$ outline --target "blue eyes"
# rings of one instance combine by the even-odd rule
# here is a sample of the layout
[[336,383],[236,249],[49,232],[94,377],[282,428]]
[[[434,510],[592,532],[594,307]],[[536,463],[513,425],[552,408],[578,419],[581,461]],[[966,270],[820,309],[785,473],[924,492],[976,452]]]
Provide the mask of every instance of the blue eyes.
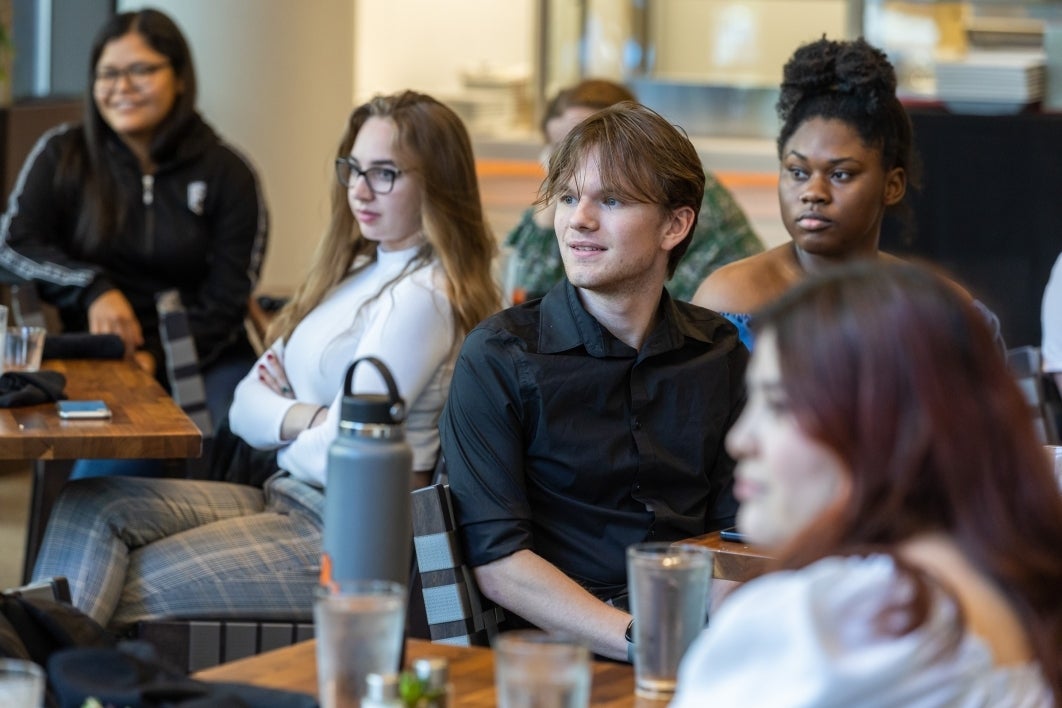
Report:
[[[578,199],[576,196],[569,194],[563,194],[558,199],[559,203],[568,206],[573,206],[578,203]],[[614,197],[606,197],[601,200],[601,204],[610,209],[619,207],[623,204],[620,200]]]

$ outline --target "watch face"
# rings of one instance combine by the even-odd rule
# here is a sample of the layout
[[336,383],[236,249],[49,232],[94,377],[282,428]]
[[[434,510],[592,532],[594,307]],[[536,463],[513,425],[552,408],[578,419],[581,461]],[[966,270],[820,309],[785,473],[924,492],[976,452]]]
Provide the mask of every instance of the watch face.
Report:
[[634,639],[633,632],[634,622],[633,618],[629,623],[626,629],[625,634],[625,638],[627,642],[633,643]]

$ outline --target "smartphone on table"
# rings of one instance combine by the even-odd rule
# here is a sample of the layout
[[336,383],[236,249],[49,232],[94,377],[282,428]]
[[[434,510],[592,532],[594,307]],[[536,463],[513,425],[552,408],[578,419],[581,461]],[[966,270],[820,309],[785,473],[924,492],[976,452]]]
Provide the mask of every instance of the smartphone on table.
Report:
[[745,544],[747,543],[745,537],[738,530],[736,526],[720,530],[720,538],[725,541]]
[[111,411],[104,401],[100,400],[63,400],[56,403],[60,419],[69,420],[106,419],[111,417]]

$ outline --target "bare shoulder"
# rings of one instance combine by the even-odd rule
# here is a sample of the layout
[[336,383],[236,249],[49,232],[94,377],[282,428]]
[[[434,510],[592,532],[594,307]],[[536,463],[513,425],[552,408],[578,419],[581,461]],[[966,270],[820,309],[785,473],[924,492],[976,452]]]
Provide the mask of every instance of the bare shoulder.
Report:
[[712,273],[701,283],[692,300],[693,304],[719,312],[738,313],[749,313],[758,309],[782,293],[793,283],[790,246],[785,244],[723,266]]

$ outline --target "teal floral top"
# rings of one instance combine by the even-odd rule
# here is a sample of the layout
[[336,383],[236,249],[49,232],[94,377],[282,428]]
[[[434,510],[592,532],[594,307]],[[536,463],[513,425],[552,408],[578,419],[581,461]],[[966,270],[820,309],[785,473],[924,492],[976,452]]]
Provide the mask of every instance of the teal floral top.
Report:
[[[764,250],[764,246],[749,224],[746,215],[730,193],[707,171],[705,191],[692,241],[667,285],[672,298],[689,301],[704,278],[721,266]],[[520,222],[508,236],[505,243],[514,250],[511,257],[516,260],[510,271],[510,283],[513,291],[522,291],[520,299],[531,299],[543,296],[565,274],[554,229],[537,227],[532,220],[533,210],[529,208],[523,215]]]

